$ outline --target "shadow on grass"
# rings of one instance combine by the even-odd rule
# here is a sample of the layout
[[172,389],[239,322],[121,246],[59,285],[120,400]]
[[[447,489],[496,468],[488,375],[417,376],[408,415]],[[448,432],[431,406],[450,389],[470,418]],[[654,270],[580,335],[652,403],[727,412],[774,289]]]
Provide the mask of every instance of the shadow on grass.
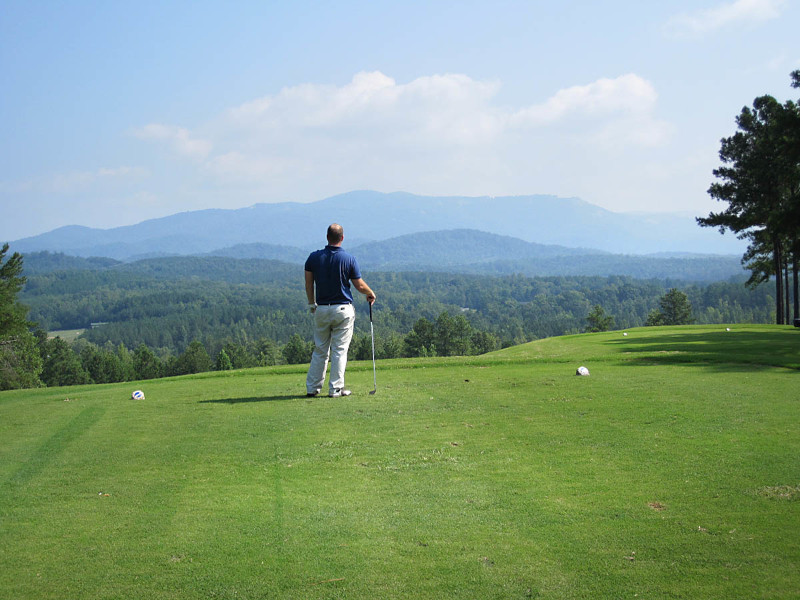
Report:
[[779,367],[800,370],[800,338],[787,336],[782,332],[732,331],[702,333],[677,333],[669,335],[638,336],[621,340],[611,340],[607,342],[622,354],[630,355],[634,359],[628,363],[633,365],[650,364],[663,364],[712,367],[725,371],[743,371]]
[[284,401],[301,399],[307,399],[305,395],[277,395],[275,396],[252,397],[238,398],[229,398],[206,400],[199,401],[199,403],[234,404],[247,403]]

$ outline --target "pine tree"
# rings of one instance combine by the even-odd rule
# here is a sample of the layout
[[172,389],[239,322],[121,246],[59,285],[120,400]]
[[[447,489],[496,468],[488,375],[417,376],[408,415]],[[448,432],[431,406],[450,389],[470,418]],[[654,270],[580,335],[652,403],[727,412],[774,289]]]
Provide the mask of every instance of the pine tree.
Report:
[[0,250],[0,390],[36,387],[42,385],[39,377],[42,370],[42,360],[36,339],[30,330],[31,324],[26,320],[28,309],[17,301],[17,296],[27,279],[22,275],[23,263],[22,255],[16,252],[6,260],[9,246],[6,242]]
[[[725,210],[697,219],[698,225],[718,227],[721,231],[730,230],[740,238],[750,240],[751,244],[745,257],[746,266],[754,272],[749,283],[756,285],[773,277],[775,284],[775,309],[777,324],[783,324],[789,311],[788,274],[791,260],[793,273],[797,271],[797,256],[800,252],[800,104],[790,101],[782,104],[770,95],[755,98],[752,108],[744,107],[737,119],[738,130],[733,136],[723,139],[719,155],[723,165],[712,172],[718,180],[707,190],[713,198],[727,203]],[[800,87],[800,72],[792,72],[793,87]],[[795,299],[798,280],[795,276]]]
[[47,340],[44,345],[43,368],[41,379],[48,386],[60,386],[86,384],[91,382],[89,374],[82,365],[79,357],[72,349],[67,342],[59,337]]
[[224,348],[217,354],[216,367],[216,371],[221,371],[232,370],[233,366],[230,358]]
[[435,344],[436,334],[434,324],[422,316],[414,325],[411,331],[406,335],[404,344],[406,355],[411,357],[424,356],[436,356]]
[[588,326],[586,330],[588,332],[602,332],[607,331],[614,325],[614,319],[611,315],[606,315],[603,307],[598,304],[594,306],[586,318]]
[[309,362],[314,348],[314,342],[305,342],[299,334],[294,334],[284,347],[282,352],[285,359],[288,364],[301,364]]
[[671,288],[659,301],[659,309],[655,309],[648,315],[647,326],[670,325],[682,325],[694,323],[691,304],[687,295],[676,288]]
[[138,379],[154,379],[162,376],[164,368],[161,362],[155,354],[146,345],[142,344],[135,350],[133,357],[133,364],[135,375]]
[[185,352],[180,355],[174,362],[172,375],[183,375],[211,371],[213,366],[212,361],[201,341],[195,340],[190,343]]
[[254,344],[253,352],[256,359],[257,366],[270,366],[280,364],[282,357],[280,350],[275,342],[267,338],[263,338]]

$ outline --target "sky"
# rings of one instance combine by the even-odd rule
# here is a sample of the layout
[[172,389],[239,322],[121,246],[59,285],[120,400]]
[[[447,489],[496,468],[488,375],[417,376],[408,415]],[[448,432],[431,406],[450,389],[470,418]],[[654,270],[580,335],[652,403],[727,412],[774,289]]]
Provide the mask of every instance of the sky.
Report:
[[292,1],[160,2],[0,0],[0,243],[75,224],[105,229],[190,210],[245,207],[264,202],[311,202],[353,190],[402,191],[426,195],[506,196],[544,194],[578,198],[616,212],[677,212],[700,216],[725,207],[708,196],[722,138],[736,133],[735,117],[758,96],[769,94],[782,101],[799,98],[788,75],[800,66],[800,0],[590,1]]

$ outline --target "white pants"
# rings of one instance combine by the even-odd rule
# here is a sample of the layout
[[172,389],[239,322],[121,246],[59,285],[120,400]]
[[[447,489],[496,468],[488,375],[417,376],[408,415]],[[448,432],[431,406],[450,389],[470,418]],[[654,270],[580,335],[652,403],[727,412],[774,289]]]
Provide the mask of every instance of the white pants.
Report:
[[353,333],[355,317],[355,310],[352,304],[330,305],[319,305],[314,314],[315,325],[314,336],[315,346],[307,376],[307,393],[317,393],[322,390],[329,356],[331,364],[329,387],[330,391],[345,387],[344,379],[347,360],[347,354]]

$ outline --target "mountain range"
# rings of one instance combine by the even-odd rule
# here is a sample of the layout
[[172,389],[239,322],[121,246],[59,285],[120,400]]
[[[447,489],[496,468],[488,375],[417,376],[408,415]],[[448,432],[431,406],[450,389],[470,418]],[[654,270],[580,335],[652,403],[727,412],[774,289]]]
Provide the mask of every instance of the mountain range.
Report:
[[[744,244],[732,236],[721,236],[717,231],[699,228],[692,217],[673,214],[641,214],[612,212],[578,199],[542,195],[502,197],[444,197],[422,196],[399,192],[389,194],[371,191],[356,191],[310,203],[258,204],[242,209],[210,209],[186,212],[122,227],[99,229],[75,225],[11,242],[12,250],[22,252],[48,251],[83,257],[96,256],[128,261],[146,257],[213,253],[244,258],[267,258],[281,260],[302,255],[325,244],[325,229],[332,222],[341,223],[345,230],[345,243],[348,248],[363,246],[367,254],[375,249],[368,244],[414,234],[468,229],[507,237],[541,246],[560,246],[554,255],[612,253],[642,255],[661,252],[742,255]],[[522,259],[527,249],[518,244],[504,258]],[[414,243],[408,245],[410,265],[426,256],[414,256]],[[476,261],[484,259],[476,246]]]
[[[380,271],[390,272],[417,271],[488,275],[565,276],[600,276],[621,275],[649,279],[675,279],[687,281],[718,281],[744,274],[739,258],[734,255],[659,254],[649,255],[621,255],[600,251],[536,244],[510,237],[473,230],[460,229],[403,235],[380,242],[369,242],[346,248],[357,257],[363,270],[369,273]],[[301,248],[254,243],[237,245],[200,255],[145,258],[127,263],[108,258],[85,258],[47,252],[34,252],[25,255],[26,271],[31,274],[67,270],[95,270],[116,269],[172,278],[188,274],[201,278],[228,277],[237,282],[235,273],[244,273],[248,278],[279,272],[291,276],[300,272],[309,252]]]

